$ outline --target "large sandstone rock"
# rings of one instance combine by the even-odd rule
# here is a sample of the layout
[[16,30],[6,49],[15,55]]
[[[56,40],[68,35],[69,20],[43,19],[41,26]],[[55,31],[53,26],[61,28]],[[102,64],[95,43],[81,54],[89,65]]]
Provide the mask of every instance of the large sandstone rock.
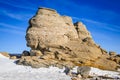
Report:
[[37,13],[30,21],[30,27],[28,29],[26,37],[27,43],[27,44],[29,47],[37,49],[37,48],[41,49],[42,47],[42,49],[46,47],[53,46],[57,46],[62,45],[66,43],[71,39],[73,39],[78,38],[77,31],[75,29],[73,24],[72,23],[72,19],[69,17],[65,16],[61,16],[54,10],[53,10],[46,8],[40,8]]
[[[18,62],[18,64],[22,64],[27,65],[34,67],[40,67],[47,66],[47,67],[51,65],[60,67],[60,68],[64,66],[71,67],[71,68],[75,66],[85,66],[83,65],[97,67],[103,69],[115,70],[117,66],[115,62],[109,59],[110,55],[107,55],[107,51],[106,51],[96,44],[95,43],[91,36],[89,31],[87,30],[85,26],[82,22],[78,22],[74,24],[73,23],[71,18],[67,16],[62,16],[55,11],[55,10],[47,8],[39,8],[35,16],[32,17],[29,22],[30,24],[27,30],[26,37],[27,42],[27,46],[31,48],[30,54],[34,55],[36,56],[25,56],[23,55],[21,59]],[[106,62],[106,64],[103,63]]]

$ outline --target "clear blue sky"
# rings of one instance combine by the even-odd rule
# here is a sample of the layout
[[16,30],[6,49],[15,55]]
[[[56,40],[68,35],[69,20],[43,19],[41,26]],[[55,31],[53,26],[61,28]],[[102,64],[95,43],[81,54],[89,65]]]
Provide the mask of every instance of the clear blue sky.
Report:
[[72,17],[73,18],[73,22],[77,21],[81,21],[86,25],[88,29],[91,33],[96,43],[100,44],[103,48],[109,51],[113,50],[114,51],[118,53],[120,53],[120,0],[0,0],[0,51],[6,51],[12,53],[20,53],[24,50],[29,50],[26,45],[25,36],[26,30],[28,26],[28,21],[36,12],[39,6],[40,7],[46,7],[55,9],[62,15],[67,15]]

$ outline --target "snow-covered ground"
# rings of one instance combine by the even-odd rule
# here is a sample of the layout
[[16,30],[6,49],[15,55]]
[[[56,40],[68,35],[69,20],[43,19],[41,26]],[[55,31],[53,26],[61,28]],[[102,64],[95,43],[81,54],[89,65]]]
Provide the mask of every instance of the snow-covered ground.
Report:
[[[42,68],[37,69],[26,66],[18,65],[17,66],[14,62],[14,60],[11,60],[7,58],[0,54],[0,80],[71,80],[71,77],[66,75],[64,72],[64,69],[60,69],[56,67]],[[95,68],[91,68],[90,75],[93,76],[97,75],[101,76],[105,76],[114,77],[112,78],[120,77],[119,73],[118,72],[108,71],[102,70]],[[76,72],[77,67],[73,69],[73,72]]]
[[[91,67],[91,70],[89,75],[94,77],[97,76],[101,76],[113,78],[116,80],[116,79],[119,80],[120,80],[120,76],[120,72],[111,71],[98,69],[98,68]],[[77,67],[75,67],[74,69],[73,67],[73,72],[75,72],[76,74],[77,70]],[[119,79],[117,79],[118,77]],[[107,80],[108,80],[108,79],[107,78]]]
[[90,73],[91,76],[96,76],[97,75],[101,76],[110,77],[115,79],[119,78],[119,80],[120,80],[120,72],[110,71],[105,70],[101,70],[97,68],[93,68],[92,66]]
[[34,67],[34,69],[30,67],[20,65],[16,65],[14,62],[14,60],[11,60],[7,58],[0,54],[0,80],[70,80],[71,78],[64,73],[63,74],[64,70],[65,69],[60,69],[56,67],[43,68],[35,69]]

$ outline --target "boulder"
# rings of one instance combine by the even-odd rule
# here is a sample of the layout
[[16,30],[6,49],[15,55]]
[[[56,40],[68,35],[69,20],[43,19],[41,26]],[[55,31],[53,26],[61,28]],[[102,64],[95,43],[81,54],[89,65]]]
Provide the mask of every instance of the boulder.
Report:
[[87,78],[89,75],[89,71],[90,73],[91,68],[87,66],[80,66],[82,67],[78,67],[77,70],[77,74],[80,74],[83,78]]
[[11,56],[10,59],[17,59],[17,57],[15,56]]
[[116,56],[117,55],[116,52],[112,51],[110,51],[109,54],[111,56]]

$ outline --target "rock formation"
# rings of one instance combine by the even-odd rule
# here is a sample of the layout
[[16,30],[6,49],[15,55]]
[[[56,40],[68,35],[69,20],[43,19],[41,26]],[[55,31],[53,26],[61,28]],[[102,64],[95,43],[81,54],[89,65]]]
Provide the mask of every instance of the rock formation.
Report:
[[30,55],[31,56],[22,56],[21,59],[16,63],[21,64],[28,65],[34,67],[47,67],[51,65],[56,66],[62,68],[63,66],[72,67],[77,66],[81,66],[85,65],[86,66],[90,66],[97,67],[102,69],[115,70],[117,67],[117,65],[115,61],[108,59],[110,57],[104,49],[103,49],[94,42],[90,33],[82,22],[77,22],[73,24],[71,17],[66,16],[62,16],[55,11],[55,10],[47,8],[39,8],[35,16],[30,19],[29,23],[30,23],[26,33],[26,36],[27,46],[31,48]]

